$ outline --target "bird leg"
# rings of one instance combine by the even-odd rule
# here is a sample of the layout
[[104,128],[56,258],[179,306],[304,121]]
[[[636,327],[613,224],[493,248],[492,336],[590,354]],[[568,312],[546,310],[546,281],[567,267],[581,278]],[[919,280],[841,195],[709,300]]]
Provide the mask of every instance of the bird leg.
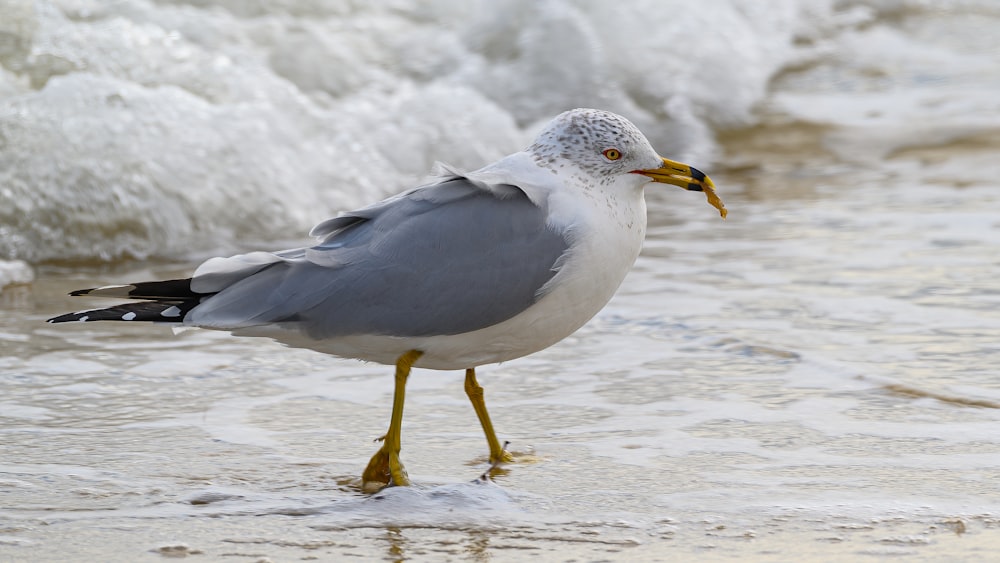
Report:
[[399,458],[399,454],[401,447],[401,425],[405,395],[405,386],[412,366],[424,353],[417,350],[410,350],[398,358],[396,364],[393,406],[389,428],[382,441],[382,446],[371,459],[362,476],[362,489],[367,492],[375,492],[391,484],[399,486],[408,486],[410,482],[406,472]]
[[481,424],[490,448],[490,463],[495,464],[513,461],[513,457],[500,444],[497,438],[491,421],[485,405],[483,388],[477,382],[474,368],[466,369],[465,390]]

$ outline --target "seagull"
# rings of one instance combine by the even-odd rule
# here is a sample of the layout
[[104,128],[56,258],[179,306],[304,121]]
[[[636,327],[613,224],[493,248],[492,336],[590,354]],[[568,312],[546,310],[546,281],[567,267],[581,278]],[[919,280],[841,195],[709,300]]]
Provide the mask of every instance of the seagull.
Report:
[[104,321],[153,322],[227,331],[239,336],[267,337],[287,345],[344,357],[395,366],[395,387],[389,429],[362,475],[362,488],[368,492],[411,483],[400,459],[402,418],[406,383],[412,367],[440,370],[465,370],[465,389],[485,433],[493,465],[513,459],[497,439],[476,375],[477,366],[508,361],[543,350],[572,334],[608,304],[640,252],[647,224],[644,187],[651,183],[668,184],[703,193],[725,219],[727,212],[709,177],[695,168],[659,156],[642,133],[624,117],[599,109],[575,109],[556,116],[527,148],[470,173],[447,168],[428,183],[372,205],[320,222],[310,233],[319,243],[304,248],[212,258],[200,265],[191,278],[141,282],[73,291],[70,295],[134,299],[111,307],[59,315],[48,323]]

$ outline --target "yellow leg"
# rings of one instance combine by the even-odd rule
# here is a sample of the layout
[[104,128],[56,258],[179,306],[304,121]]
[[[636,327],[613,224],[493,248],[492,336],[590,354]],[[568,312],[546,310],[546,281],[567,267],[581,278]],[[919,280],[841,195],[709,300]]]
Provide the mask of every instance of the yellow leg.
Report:
[[407,474],[399,458],[399,454],[401,447],[401,425],[405,395],[405,386],[412,366],[424,352],[411,350],[399,357],[396,363],[394,399],[389,429],[383,439],[382,446],[371,459],[362,476],[362,487],[367,492],[374,492],[390,484],[401,486],[406,486],[410,484]]
[[475,368],[470,368],[466,370],[465,391],[471,402],[483,429],[490,448],[490,463],[508,462],[513,460],[512,456],[502,448],[497,438],[491,421],[485,405],[483,388],[478,383],[475,374]]

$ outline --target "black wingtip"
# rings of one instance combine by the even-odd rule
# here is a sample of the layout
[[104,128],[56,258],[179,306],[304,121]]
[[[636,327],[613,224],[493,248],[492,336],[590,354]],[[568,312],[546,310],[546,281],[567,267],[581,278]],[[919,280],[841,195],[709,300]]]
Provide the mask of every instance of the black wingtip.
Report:
[[51,318],[46,322],[53,323],[107,321],[121,321],[169,323],[182,323],[186,315],[199,304],[201,300],[189,300],[187,301],[146,301],[125,303],[106,308],[74,312]]
[[88,314],[91,311],[81,311],[79,312],[69,313],[57,316],[46,320],[47,323],[56,324],[54,323],[77,322],[85,322],[90,320]]
[[71,296],[81,296],[90,294],[90,293],[96,289],[97,288],[91,288],[87,289],[83,289],[72,291],[68,294]]

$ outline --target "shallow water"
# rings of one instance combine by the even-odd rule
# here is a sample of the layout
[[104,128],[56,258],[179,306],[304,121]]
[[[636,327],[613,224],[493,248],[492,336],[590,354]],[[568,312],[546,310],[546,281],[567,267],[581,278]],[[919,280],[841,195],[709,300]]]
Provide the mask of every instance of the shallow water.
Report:
[[[350,555],[390,559],[516,560],[529,554],[553,560],[660,559],[865,560],[902,554],[907,560],[974,559],[999,549],[1000,392],[994,367],[999,359],[997,231],[987,210],[1000,203],[989,188],[937,185],[914,173],[900,184],[869,190],[852,170],[778,198],[751,198],[749,189],[729,195],[730,220],[723,224],[704,203],[681,192],[650,193],[652,224],[647,249],[616,299],[597,319],[565,342],[532,357],[482,370],[481,379],[500,435],[528,460],[508,466],[488,484],[475,479],[485,468],[485,445],[462,389],[460,373],[417,371],[410,381],[404,429],[404,459],[416,486],[364,496],[355,482],[386,423],[392,387],[390,370],[212,332],[118,325],[50,326],[40,322],[46,315],[80,306],[64,292],[94,283],[184,272],[175,264],[38,268],[36,283],[5,293],[2,484],[5,500],[1,549],[11,560],[134,559],[201,553],[212,559],[334,559]],[[738,187],[746,178],[723,172],[717,183]]]
[[[402,454],[415,486],[362,495],[356,481],[389,420],[392,370],[213,332],[109,323],[52,326],[41,321],[54,314],[102,303],[66,297],[69,290],[128,280],[184,275],[213,249],[209,243],[175,250],[200,231],[228,251],[250,244],[226,215],[212,229],[192,210],[191,229],[167,232],[157,259],[100,261],[119,247],[76,237],[75,225],[65,225],[66,249],[35,248],[36,255],[65,260],[32,262],[33,282],[21,272],[0,296],[0,561],[137,561],[187,557],[230,561],[379,559],[476,561],[725,560],[776,561],[985,560],[1000,550],[1000,259],[999,124],[996,119],[1000,45],[974,30],[994,29],[1000,20],[989,4],[932,10],[905,3],[846,5],[799,45],[810,56],[775,73],[749,127],[716,127],[713,177],[731,212],[724,223],[698,194],[651,187],[649,236],[643,254],[612,304],[577,334],[538,355],[479,370],[494,423],[519,460],[482,482],[487,447],[462,389],[462,374],[416,370],[408,387]],[[153,218],[142,229],[114,231],[142,256],[154,240],[145,233],[169,225]],[[277,207],[285,225],[306,215],[291,198]],[[282,191],[255,196],[252,187],[242,194],[248,206],[268,206]],[[532,120],[530,110],[511,102],[509,122]],[[262,19],[242,21],[231,33],[278,24]],[[39,227],[39,241],[54,235],[56,222]],[[24,248],[24,238],[6,238],[9,248]],[[224,11],[204,12],[228,23]]]

